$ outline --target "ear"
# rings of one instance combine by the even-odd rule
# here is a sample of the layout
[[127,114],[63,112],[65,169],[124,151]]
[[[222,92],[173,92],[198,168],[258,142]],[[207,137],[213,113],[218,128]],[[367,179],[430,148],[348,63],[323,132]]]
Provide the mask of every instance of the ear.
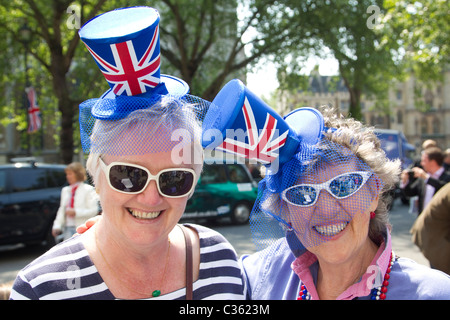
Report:
[[379,199],[379,195],[377,195],[375,199],[371,202],[370,209],[371,212],[375,212],[376,208],[377,210]]

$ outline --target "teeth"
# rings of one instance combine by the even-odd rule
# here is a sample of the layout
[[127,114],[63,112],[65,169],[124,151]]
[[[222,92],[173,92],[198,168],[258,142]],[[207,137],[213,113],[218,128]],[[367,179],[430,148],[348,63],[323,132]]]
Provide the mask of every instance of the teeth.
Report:
[[344,223],[333,224],[335,225],[318,226],[314,226],[314,228],[319,234],[327,236],[333,236],[337,234],[342,231],[346,227],[348,223],[346,222],[342,222]]
[[130,209],[127,210],[135,217],[141,219],[153,219],[157,217],[158,217],[161,212],[162,211],[152,212],[144,212],[136,210]]

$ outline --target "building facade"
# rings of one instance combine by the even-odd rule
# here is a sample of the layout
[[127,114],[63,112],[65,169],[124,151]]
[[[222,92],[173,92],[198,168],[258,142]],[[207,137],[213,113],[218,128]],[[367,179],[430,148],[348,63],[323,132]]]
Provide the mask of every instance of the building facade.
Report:
[[[434,139],[442,149],[450,148],[450,69],[444,72],[443,81],[432,85],[428,88],[411,76],[404,81],[395,83],[389,91],[388,96],[389,114],[387,115],[376,107],[376,102],[362,95],[361,100],[361,106],[365,124],[379,128],[399,130],[403,132],[409,143],[413,144],[418,152],[423,141],[427,139]],[[309,87],[307,91],[300,91],[294,94],[285,92],[281,94],[281,102],[277,110],[283,115],[294,109],[301,107],[318,107],[322,105],[328,105],[337,107],[339,111],[345,115],[349,112],[350,96],[343,80],[336,76],[322,76],[316,72],[312,72],[309,78]]]

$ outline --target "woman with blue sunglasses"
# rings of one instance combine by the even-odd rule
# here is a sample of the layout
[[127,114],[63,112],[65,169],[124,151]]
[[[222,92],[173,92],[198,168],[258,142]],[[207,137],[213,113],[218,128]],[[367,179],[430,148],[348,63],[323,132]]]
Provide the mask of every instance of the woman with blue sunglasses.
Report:
[[[354,119],[337,116],[334,109],[322,107],[324,130],[316,141],[301,144],[295,155],[275,172],[269,170],[259,186],[259,197],[254,207],[250,221],[254,240],[261,248],[256,254],[242,257],[242,264],[248,287],[248,299],[342,300],[357,299],[383,300],[388,299],[450,299],[450,277],[443,273],[418,264],[409,259],[396,256],[392,248],[386,194],[398,180],[400,172],[400,162],[387,159],[373,131]],[[304,124],[289,122],[293,125],[297,124],[300,133]],[[289,121],[289,114],[285,119]]]

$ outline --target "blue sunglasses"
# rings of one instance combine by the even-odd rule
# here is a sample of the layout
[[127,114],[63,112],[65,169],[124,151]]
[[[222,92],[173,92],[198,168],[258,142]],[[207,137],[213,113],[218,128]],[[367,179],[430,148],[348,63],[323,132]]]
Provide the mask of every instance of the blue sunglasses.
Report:
[[330,193],[335,199],[343,199],[349,197],[358,191],[366,182],[372,176],[373,172],[361,171],[356,171],[339,175],[321,184],[301,184],[290,187],[286,189],[282,192],[282,199],[292,205],[302,207],[306,207],[314,205],[317,201],[321,190],[324,189]]

